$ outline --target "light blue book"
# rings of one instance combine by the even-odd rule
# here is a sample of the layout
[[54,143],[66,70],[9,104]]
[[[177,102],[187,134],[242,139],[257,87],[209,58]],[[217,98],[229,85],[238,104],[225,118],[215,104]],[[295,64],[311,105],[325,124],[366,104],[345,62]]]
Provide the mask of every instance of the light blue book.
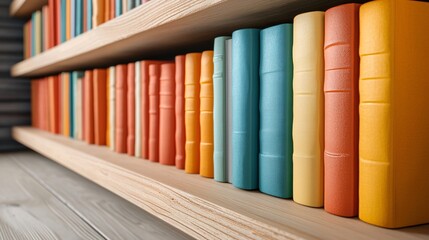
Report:
[[61,23],[60,21],[61,27],[61,43],[66,41],[66,13],[66,0],[61,0],[60,5],[61,3]]
[[93,0],[87,0],[87,31],[91,30],[92,29],[92,25],[94,24],[92,24],[93,8]]
[[281,24],[261,30],[260,37],[260,144],[259,167],[259,187],[260,191],[277,197],[286,198],[292,198],[292,159],[293,149],[292,132],[293,110],[293,88],[292,84],[293,74],[292,48],[293,36],[293,29],[292,24]]
[[136,4],[134,0],[128,0],[128,4],[127,9],[129,11],[133,9],[134,7],[135,9]]
[[252,190],[259,188],[258,165],[259,143],[259,51],[260,29],[242,29],[233,32],[232,39],[232,110],[233,114],[232,119],[232,136],[233,178],[232,182],[235,187]]
[[74,38],[76,35],[76,4],[77,0],[70,0],[70,17],[71,15],[70,24],[70,34],[71,38]]
[[141,5],[142,4],[141,0],[135,0],[135,7],[137,7]]
[[214,149],[213,153],[214,165],[214,180],[221,182],[228,182],[227,165],[226,138],[227,132],[226,123],[226,41],[231,38],[222,36],[214,39],[214,50],[213,61],[214,65],[213,82],[214,102],[213,107]]
[[225,59],[226,73],[226,127],[226,146],[227,176],[228,174],[227,181],[232,184],[232,165],[233,161],[232,152],[232,39],[226,40],[225,51],[226,55]]
[[122,0],[115,0],[115,16],[117,17],[121,15],[122,13]]
[[76,19],[75,28],[75,35],[77,36],[83,33],[83,0],[76,0],[76,11],[75,9],[76,16],[75,21]]

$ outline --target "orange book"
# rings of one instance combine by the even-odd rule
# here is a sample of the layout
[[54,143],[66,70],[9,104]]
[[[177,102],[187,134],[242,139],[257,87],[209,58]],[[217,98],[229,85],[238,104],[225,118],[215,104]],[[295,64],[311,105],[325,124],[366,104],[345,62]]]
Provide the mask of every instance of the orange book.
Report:
[[42,45],[43,43],[42,50],[43,51],[47,51],[45,50],[49,49],[51,37],[52,35],[52,30],[50,27],[50,16],[49,7],[50,6],[46,5],[42,7],[42,22],[43,30],[42,35],[43,33],[43,38]]
[[186,55],[185,66],[185,115],[186,137],[185,153],[186,157],[185,162],[185,171],[188,173],[193,173],[198,174],[200,169],[200,118],[199,114],[200,110],[200,87],[199,80],[200,82],[201,58],[201,53],[191,53]]
[[106,144],[109,148],[111,146],[110,135],[110,128],[111,124],[110,119],[110,90],[109,88],[111,79],[110,78],[110,68],[107,68],[106,71],[106,119]]
[[185,87],[184,83],[185,77],[185,58],[184,54],[179,56],[176,56],[175,61],[175,99],[176,97],[175,104],[175,137],[176,149],[175,164],[177,168],[181,169],[185,169],[185,144],[186,140],[185,135],[185,108],[184,93]]
[[95,144],[100,145],[106,145],[106,130],[107,112],[107,108],[106,104],[107,100],[106,93],[107,89],[106,76],[106,69],[93,69],[93,88],[94,94],[93,92],[94,104],[94,136]]
[[148,146],[149,160],[156,162],[160,161],[159,160],[159,88],[160,68],[159,64],[151,64],[149,67],[149,86],[148,90],[149,100],[149,131]]
[[105,2],[104,1],[105,10],[104,15],[105,19],[104,17],[104,22],[106,22],[110,20],[111,18],[111,14],[110,16],[111,8],[110,10],[111,6],[111,0],[104,0]]
[[161,65],[160,70],[159,102],[159,162],[162,164],[171,165],[175,165],[175,63],[167,63]]
[[47,47],[49,48],[47,49],[54,47],[56,44],[58,35],[57,34],[57,15],[56,17],[57,11],[57,2],[54,0],[49,0],[48,3],[48,25],[49,32],[48,36],[49,42]]
[[119,153],[127,153],[127,132],[128,134],[127,127],[127,64],[116,65],[116,72],[115,95],[116,102],[115,110],[116,108],[115,121],[115,150]]
[[325,132],[324,173],[325,181],[324,207],[327,212],[342,216],[352,217],[358,215],[358,165],[359,117],[359,52],[359,10],[360,4],[344,4],[327,10],[325,14],[325,80],[324,84],[325,100]]
[[50,127],[50,131],[53,133],[58,134],[60,133],[60,129],[59,125],[60,121],[60,115],[59,111],[60,109],[59,105],[60,101],[60,88],[58,76],[55,75],[53,76],[48,77],[49,91],[49,111],[50,115],[49,117]]
[[114,19],[116,15],[115,1],[114,0],[110,0],[110,19]]
[[70,74],[68,73],[63,73],[61,74],[62,88],[62,109],[63,115],[62,113],[63,128],[63,132],[62,130],[63,135],[68,137],[71,134],[70,129],[70,97],[70,91],[71,87],[70,82]]
[[100,25],[104,22],[105,18],[104,13],[105,15],[105,0],[93,0],[93,26],[94,28]]
[[73,0],[66,0],[66,40],[67,40],[71,39],[71,1]]
[[135,64],[133,61],[132,63],[128,63],[127,68],[128,66],[127,73],[127,115],[128,125],[127,146],[127,151],[128,155],[133,156],[134,156],[135,152],[135,97]]
[[91,70],[87,70],[86,72],[85,70],[85,75],[83,81],[83,100],[84,110],[83,119],[84,125],[83,130],[84,140],[88,143],[93,145],[95,141],[94,136],[94,95],[93,85],[94,87],[93,80],[93,71]]
[[213,154],[214,147],[213,144],[214,139],[213,132],[213,68],[214,70],[213,61],[213,51],[203,51],[201,59],[201,66],[200,89],[200,131],[201,135],[200,150],[200,175],[206,177],[213,178],[214,171]]

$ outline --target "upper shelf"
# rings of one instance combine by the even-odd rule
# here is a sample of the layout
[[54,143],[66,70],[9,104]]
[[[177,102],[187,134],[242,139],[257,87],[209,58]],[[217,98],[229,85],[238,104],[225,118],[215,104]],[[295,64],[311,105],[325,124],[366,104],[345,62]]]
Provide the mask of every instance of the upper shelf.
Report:
[[185,53],[191,51],[200,51],[211,47],[214,37],[225,34],[230,34],[233,30],[246,27],[261,27],[291,21],[296,14],[314,10],[324,10],[330,7],[352,1],[338,0],[329,1],[321,0],[214,0],[207,1],[195,0],[153,0],[127,12],[121,16],[107,22],[94,29],[49,50],[15,65],[11,71],[12,76],[21,77],[39,76],[64,71],[100,67],[129,62],[134,60],[167,57],[172,57],[176,54]]
[[42,8],[42,6],[46,5],[48,1],[49,0],[13,0],[10,6],[10,10],[9,12],[11,16],[22,17],[27,17],[29,16],[35,11]]

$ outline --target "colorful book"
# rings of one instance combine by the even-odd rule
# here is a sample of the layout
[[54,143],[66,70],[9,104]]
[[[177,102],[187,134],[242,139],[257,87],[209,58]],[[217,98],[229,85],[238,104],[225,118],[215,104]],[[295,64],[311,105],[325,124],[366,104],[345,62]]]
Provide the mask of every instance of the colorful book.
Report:
[[227,176],[228,174],[227,181],[232,184],[232,167],[233,163],[232,152],[232,39],[228,39],[225,46],[226,48],[225,52],[226,54],[225,60],[226,70],[226,99],[225,98],[226,106],[226,126],[225,124],[226,132],[226,158]]
[[50,117],[49,121],[50,123],[50,130],[52,133],[59,134],[60,132],[60,112],[59,114],[60,108],[60,86],[58,76],[53,75],[55,76],[52,76],[48,77],[49,90],[49,109]]
[[133,62],[127,64],[127,119],[128,128],[127,143],[127,151],[128,155],[134,156],[135,154],[135,123],[136,125],[135,118],[135,63]]
[[83,3],[82,18],[82,22],[83,32],[87,32],[88,30],[88,1],[90,0],[83,0],[82,5]]
[[66,16],[65,22],[66,26],[65,27],[66,40],[68,40],[72,38],[71,32],[72,24],[71,26],[72,18],[72,1],[74,0],[66,0],[65,18]]
[[128,11],[133,10],[131,9],[135,8],[136,5],[135,0],[127,0],[128,5],[127,8]]
[[149,105],[149,127],[148,146],[148,150],[149,160],[155,162],[159,162],[159,88],[160,68],[159,64],[151,64],[149,67],[149,83],[148,87]]
[[55,35],[56,33],[55,40],[55,46],[60,44],[61,42],[61,28],[62,22],[61,24],[62,14],[61,10],[62,6],[62,1],[64,0],[56,0],[55,3],[55,24],[54,22],[55,28]]
[[83,137],[83,131],[82,127],[83,119],[83,90],[82,92],[83,88],[82,89],[83,82],[84,72],[79,71],[78,73],[77,84],[75,104],[75,109],[76,109],[75,113],[76,119],[76,125],[75,123],[76,129],[76,138],[80,140],[84,140]]
[[116,117],[115,119],[116,113],[116,68],[117,67],[113,66],[109,68],[109,113],[108,117],[110,121],[110,129],[109,131],[111,144],[110,142],[110,147],[114,152],[116,148],[115,149],[116,143],[115,145],[116,137],[116,129],[115,131],[116,125]]
[[62,131],[63,135],[68,137],[71,136],[70,127],[70,113],[71,111],[70,106],[71,106],[70,102],[71,96],[70,98],[71,93],[70,78],[70,74],[68,73],[63,73],[61,74],[62,88],[62,117],[63,129]]
[[233,176],[232,182],[235,187],[245,189],[257,189],[259,184],[258,175],[259,133],[259,39],[260,29],[242,29],[233,32],[232,39],[232,79],[235,79],[232,83],[232,106],[233,110],[232,123],[232,156],[234,160],[232,168],[233,172]]
[[199,85],[201,66],[201,53],[190,53],[186,54],[185,65],[185,126],[186,131],[185,158],[185,173],[198,174],[200,169],[200,115],[199,117],[200,103],[199,99],[200,91],[200,83]]
[[77,139],[77,130],[78,132],[77,125],[77,110],[78,112],[77,105],[77,99],[78,83],[77,85],[78,80],[77,71],[74,71],[70,73],[71,81],[71,92],[70,96],[71,96],[70,100],[71,106],[71,110],[70,114],[71,120],[70,119],[71,127],[71,137]]
[[49,32],[47,48],[49,49],[57,45],[58,43],[57,25],[58,23],[57,21],[58,1],[53,0],[49,0],[48,3],[48,26]]
[[115,71],[116,75],[115,84],[115,105],[116,103],[115,110],[115,148],[116,152],[121,153],[127,153],[127,136],[128,132],[127,127],[127,93],[127,64],[116,65],[116,69]]
[[175,165],[175,64],[173,63],[160,64],[159,101],[159,163],[167,165]]
[[110,16],[111,10],[111,0],[103,0],[104,2],[105,11],[104,12],[104,22],[106,22],[110,20],[111,18],[111,14]]
[[86,72],[85,70],[85,75],[83,81],[84,96],[83,97],[84,102],[83,103],[85,107],[84,108],[84,112],[83,116],[84,126],[83,130],[84,140],[89,144],[93,144],[95,143],[94,124],[94,94],[93,85],[94,87],[93,80],[93,71],[91,70],[87,70]]
[[385,1],[368,2],[360,7],[360,75],[359,86],[360,92],[359,189],[359,218],[368,223],[389,228],[395,228],[427,223],[429,222],[429,173],[429,150],[427,146],[429,141],[429,113],[427,109],[429,102],[427,90],[429,86],[428,50],[429,36],[426,31],[429,27],[429,6],[427,2],[419,1]]
[[185,144],[186,140],[185,133],[186,132],[185,127],[185,99],[184,101],[185,85],[184,83],[185,79],[185,55],[180,55],[175,57],[175,98],[176,96],[175,103],[175,120],[176,124],[175,129],[176,154],[175,159],[175,164],[178,169],[184,169],[185,165]]
[[135,139],[135,150],[134,155],[137,157],[141,157],[142,150],[141,147],[141,96],[141,65],[140,61],[136,61],[138,62],[135,62],[135,100],[134,98],[135,104],[135,135],[134,133]]
[[69,28],[70,33],[70,37],[73,38],[76,36],[76,4],[77,0],[70,0],[70,30]]
[[76,16],[75,21],[75,36],[77,36],[83,33],[83,0],[74,0],[76,1],[75,14]]
[[34,33],[33,37],[34,47],[33,46],[34,51],[33,56],[41,53],[43,48],[42,35],[42,13],[40,10],[33,13],[33,28]]
[[104,14],[105,12],[105,8],[104,4],[105,4],[104,0],[93,0],[93,27],[96,27],[100,25],[104,22],[105,18]]
[[49,47],[50,36],[52,35],[50,31],[52,30],[49,27],[49,7],[50,6],[46,5],[42,7],[42,36],[43,34],[42,40],[43,38],[42,45],[42,52],[43,52],[50,48]]
[[44,78],[39,80],[40,81],[39,85],[39,89],[40,105],[41,105],[39,118],[40,117],[39,121],[41,125],[40,127],[42,130],[49,131],[49,100],[48,87],[48,83],[47,78]]
[[65,42],[67,39],[67,4],[67,0],[60,0],[61,7],[60,8],[61,11],[60,12],[61,14],[59,24],[60,22],[60,37],[61,43]]
[[293,28],[292,24],[281,24],[261,30],[260,37],[260,144],[259,167],[259,188],[261,192],[278,197],[285,198],[292,198],[292,158],[293,152],[292,131],[293,109],[293,91],[292,87],[293,73],[292,50],[293,32]]
[[214,147],[213,144],[214,139],[213,134],[213,100],[214,102],[213,93],[213,51],[203,51],[201,58],[200,86],[200,157],[200,175],[204,177],[213,178],[214,173],[213,152]]
[[93,1],[95,0],[87,0],[87,9],[86,11],[87,15],[86,19],[87,17],[87,31],[91,30],[93,27]]
[[358,215],[358,159],[359,119],[359,87],[358,83],[359,73],[359,12],[360,4],[344,4],[327,10],[325,14],[325,39],[324,43],[325,67],[324,93],[325,101],[325,139],[324,162],[324,207],[327,212],[341,216],[352,217]]
[[119,17],[122,13],[122,0],[114,0],[115,2],[115,17]]
[[293,142],[294,146],[293,161],[293,195],[294,201],[303,205],[315,207],[323,207],[323,165],[324,133],[324,103],[323,99],[324,63],[323,45],[324,43],[324,12],[310,12],[298,15],[294,19],[294,37],[293,54],[294,72],[293,87],[294,91],[293,106]]
[[98,145],[106,145],[106,134],[107,108],[106,104],[107,100],[106,93],[107,86],[106,77],[106,69],[93,69],[93,88],[94,94],[93,92],[94,102],[94,143]]
[[213,61],[214,65],[213,72],[213,92],[214,96],[213,111],[213,118],[214,148],[213,152],[214,170],[214,180],[221,182],[228,182],[227,168],[226,137],[227,132],[226,125],[226,41],[231,38],[223,36],[215,38],[214,43],[214,52]]
[[128,10],[128,2],[131,0],[122,0],[122,14],[126,13]]
[[32,80],[31,83],[31,123],[32,127],[38,128],[39,127],[38,120],[39,109],[40,105],[38,102],[38,81],[36,80]]
[[114,19],[116,16],[116,4],[115,0],[107,0],[110,1],[110,19]]
[[106,136],[106,146],[110,148],[111,146],[110,131],[111,127],[110,110],[111,110],[110,103],[110,85],[111,79],[110,72],[110,68],[107,68],[106,71],[106,99],[105,97],[106,105]]

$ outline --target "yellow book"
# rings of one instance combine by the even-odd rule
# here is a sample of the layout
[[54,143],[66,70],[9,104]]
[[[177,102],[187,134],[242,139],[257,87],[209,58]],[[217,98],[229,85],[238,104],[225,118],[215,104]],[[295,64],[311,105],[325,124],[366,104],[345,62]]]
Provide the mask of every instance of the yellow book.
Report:
[[428,94],[429,84],[429,3],[404,0],[385,0],[366,3],[360,8],[360,101],[359,184],[359,218],[366,222],[383,227],[394,228],[420,224],[429,222],[429,100]]
[[200,127],[201,131],[200,154],[200,174],[201,176],[213,178],[213,151],[214,147],[213,143],[214,139],[213,130],[213,63],[213,51],[203,51],[201,59],[201,67],[200,90]]
[[200,108],[200,83],[199,85],[200,77],[201,53],[190,53],[186,54],[185,65],[185,127],[186,132],[185,155],[185,172],[188,173],[198,174],[200,169],[200,118],[199,114]]
[[316,207],[323,207],[323,177],[324,125],[324,93],[323,89],[324,79],[324,12],[308,12],[294,17],[293,48],[293,61],[294,67],[293,90],[293,148],[293,199],[298,203],[309,206]]

